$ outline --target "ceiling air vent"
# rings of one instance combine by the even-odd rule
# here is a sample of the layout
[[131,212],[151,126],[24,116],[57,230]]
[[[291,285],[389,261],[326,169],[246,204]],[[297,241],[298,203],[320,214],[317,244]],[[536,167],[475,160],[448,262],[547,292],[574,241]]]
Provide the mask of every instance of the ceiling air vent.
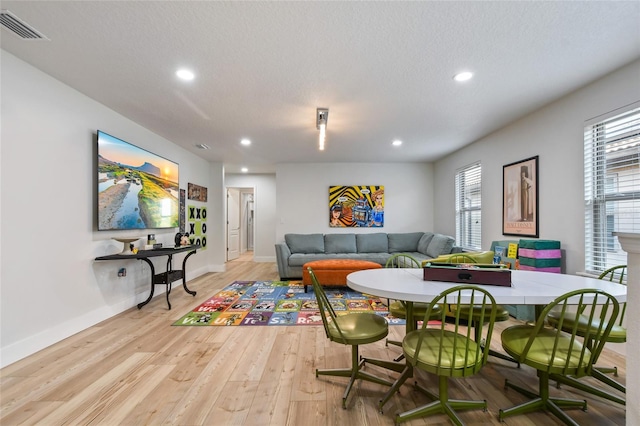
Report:
[[4,9],[0,11],[0,23],[3,28],[9,31],[21,39],[26,40],[49,40],[47,37],[23,21],[10,11]]

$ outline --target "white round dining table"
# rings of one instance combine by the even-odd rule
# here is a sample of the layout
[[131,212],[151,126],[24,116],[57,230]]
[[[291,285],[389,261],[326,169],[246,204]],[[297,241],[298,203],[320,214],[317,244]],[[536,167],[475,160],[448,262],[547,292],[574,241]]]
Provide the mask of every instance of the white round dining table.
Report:
[[[599,289],[604,291],[615,297],[620,303],[626,302],[627,292],[627,285],[582,276],[533,271],[511,270],[511,286],[485,285],[472,284],[485,289],[493,296],[498,304],[521,305],[546,305],[558,297],[571,291],[588,288]],[[461,283],[437,281],[424,281],[422,268],[407,269],[403,268],[383,268],[357,271],[347,275],[347,285],[355,290],[381,297],[411,302],[430,302],[442,292]]]

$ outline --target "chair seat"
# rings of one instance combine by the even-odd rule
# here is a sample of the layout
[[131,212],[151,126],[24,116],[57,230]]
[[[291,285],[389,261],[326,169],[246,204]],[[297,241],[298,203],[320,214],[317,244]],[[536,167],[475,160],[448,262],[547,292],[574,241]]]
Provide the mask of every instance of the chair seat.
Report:
[[[448,376],[455,377],[460,377],[464,376],[463,369],[471,369],[478,368],[482,365],[483,357],[482,351],[478,351],[476,342],[472,341],[467,342],[466,336],[450,331],[445,331],[443,336],[440,329],[427,330],[417,361],[415,358],[415,354],[420,333],[419,329],[406,335],[403,341],[403,350],[409,360],[415,360],[418,367],[427,371],[437,374],[438,370],[442,374],[443,369],[451,368],[454,364],[457,368],[449,372]],[[454,343],[456,347],[456,351],[454,353]]]
[[[622,343],[626,342],[626,328],[616,324],[612,328],[606,342],[618,343]],[[578,315],[578,335],[585,336],[589,327],[589,318],[584,315]],[[549,324],[555,327],[557,325],[560,314],[559,312],[550,312],[547,317]],[[565,316],[563,323],[563,329],[567,330],[571,330],[574,325],[575,319]],[[597,330],[600,325],[600,321],[598,318],[594,318],[590,324],[593,330]]]
[[[406,318],[406,307],[404,302],[396,300],[389,304],[389,311],[391,315],[397,318]],[[422,320],[426,314],[429,305],[428,303],[415,302],[413,305],[413,310],[414,318],[418,320]],[[431,319],[440,319],[441,314],[442,310],[439,305],[435,305],[432,311]]]
[[[473,321],[477,322],[480,317],[481,313],[481,307],[477,306],[462,305],[460,308],[460,317],[467,319],[471,317]],[[496,316],[495,321],[498,322],[507,321],[510,317],[508,310],[501,305],[496,305]]]
[[335,323],[332,322],[328,324],[328,331],[331,340],[340,343],[350,345],[358,345],[370,343],[380,340],[388,335],[388,323],[384,318],[375,314],[365,313],[354,313],[336,317],[335,321],[342,332],[344,339],[337,328]]
[[[546,371],[553,374],[573,374],[564,371],[565,365],[570,369],[576,372],[588,366],[588,362],[590,351],[585,348],[584,350],[586,355],[581,364],[580,360],[580,354],[583,345],[574,339],[573,344],[573,351],[568,363],[565,358],[570,349],[571,339],[567,337],[560,337],[557,341],[557,355],[555,359],[551,359],[557,332],[552,329],[542,329],[536,337],[526,356],[526,359],[520,361],[539,370]],[[502,345],[505,351],[516,359],[520,358],[531,335],[534,330],[534,326],[526,325],[518,325],[507,328],[501,333]]]

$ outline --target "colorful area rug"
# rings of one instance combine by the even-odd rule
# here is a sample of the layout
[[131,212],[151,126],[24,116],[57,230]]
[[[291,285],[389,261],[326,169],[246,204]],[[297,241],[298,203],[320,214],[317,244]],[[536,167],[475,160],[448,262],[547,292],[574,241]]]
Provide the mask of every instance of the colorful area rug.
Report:
[[[175,322],[173,326],[218,326],[321,325],[322,321],[319,313],[315,295],[310,286],[305,294],[302,281],[235,281]],[[380,315],[386,319],[390,325],[404,325],[406,320],[392,317],[389,313],[386,300],[358,292],[346,287],[327,287],[325,291],[337,315],[356,312]]]

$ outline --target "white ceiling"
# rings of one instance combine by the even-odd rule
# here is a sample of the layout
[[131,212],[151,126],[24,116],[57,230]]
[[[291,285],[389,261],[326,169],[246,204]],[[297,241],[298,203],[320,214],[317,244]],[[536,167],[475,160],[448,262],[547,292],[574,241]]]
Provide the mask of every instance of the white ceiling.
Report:
[[[640,57],[640,1],[504,2],[394,2],[301,1],[297,2],[127,1],[1,1],[1,5],[48,37],[50,41],[23,41],[4,29],[0,32],[2,48],[159,135],[210,161],[224,162],[226,171],[234,172],[246,165],[253,172],[272,172],[278,162],[381,162],[431,161],[467,145],[534,110]],[[326,151],[317,151],[316,107],[329,107]],[[189,67],[196,73],[196,80],[186,84],[174,78],[177,67]],[[452,76],[463,69],[475,72],[475,79],[463,84],[453,82]],[[245,136],[254,142],[248,149],[238,144]],[[395,137],[405,142],[399,149],[389,145]],[[199,150],[195,144],[209,144],[210,150]]]

